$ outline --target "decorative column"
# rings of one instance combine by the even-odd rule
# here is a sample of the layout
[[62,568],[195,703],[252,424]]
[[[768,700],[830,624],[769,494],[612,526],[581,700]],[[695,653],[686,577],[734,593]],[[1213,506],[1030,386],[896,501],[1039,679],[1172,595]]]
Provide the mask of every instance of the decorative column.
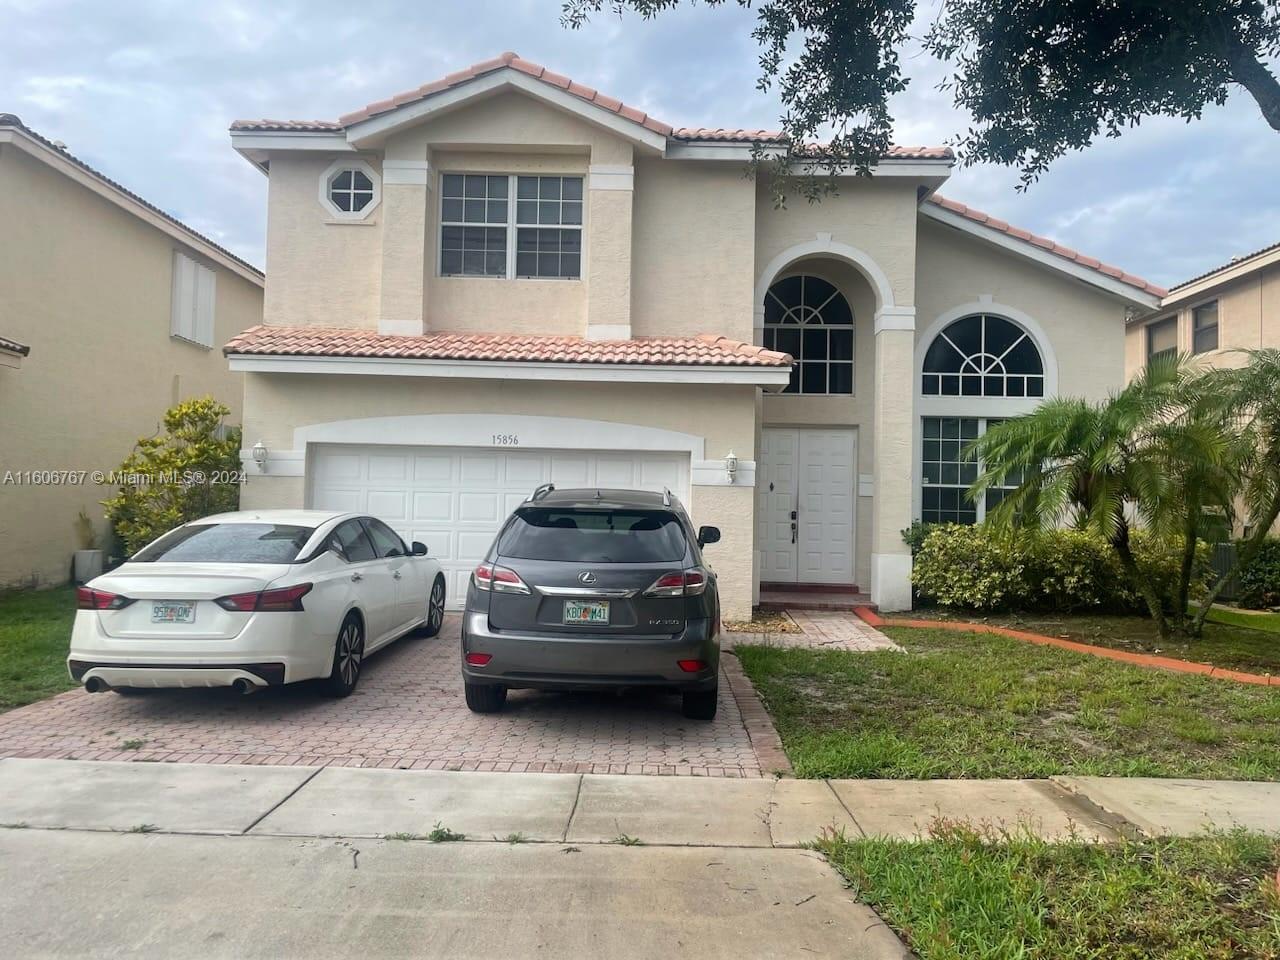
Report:
[[587,339],[631,339],[632,208],[633,204],[634,167],[631,163],[597,163],[594,153],[588,171],[588,209],[583,251],[587,284],[587,317],[585,335]]
[[915,308],[910,306],[880,307],[875,316],[874,485],[871,584],[871,600],[883,611],[909,610],[911,606],[911,554],[900,532],[911,524],[914,450],[914,338]]
[[411,157],[397,157],[389,150],[382,167],[382,257],[378,329],[381,333],[419,335],[425,332],[425,275],[431,264],[426,263],[430,169],[428,160]]

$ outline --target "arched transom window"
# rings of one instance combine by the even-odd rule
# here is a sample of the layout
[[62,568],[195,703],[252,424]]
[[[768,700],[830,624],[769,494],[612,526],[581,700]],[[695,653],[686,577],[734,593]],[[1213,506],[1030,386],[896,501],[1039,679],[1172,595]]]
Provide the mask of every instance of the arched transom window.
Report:
[[1042,358],[1034,341],[1021,327],[1002,317],[988,314],[974,314],[954,321],[941,331],[929,347],[924,359],[921,390],[924,396],[1006,397],[1044,397],[1044,370]]
[[834,285],[818,277],[802,275],[785,278],[773,284],[766,294],[763,339],[763,347],[791,354],[795,360],[790,382],[782,393],[801,394],[853,394],[854,325],[852,311],[846,299]]

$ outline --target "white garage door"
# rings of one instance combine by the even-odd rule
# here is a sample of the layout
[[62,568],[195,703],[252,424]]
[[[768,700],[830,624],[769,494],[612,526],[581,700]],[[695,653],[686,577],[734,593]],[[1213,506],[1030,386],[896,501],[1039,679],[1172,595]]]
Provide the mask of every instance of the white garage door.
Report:
[[604,487],[661,490],[665,486],[687,503],[689,454],[642,452],[604,452],[561,450],[501,450],[430,447],[316,445],[310,454],[310,505],[319,509],[365,513],[384,519],[407,541],[421,540],[441,563],[447,579],[450,607],[461,607],[469,573],[484,555],[503,520],[541,483],[550,482],[561,488]]

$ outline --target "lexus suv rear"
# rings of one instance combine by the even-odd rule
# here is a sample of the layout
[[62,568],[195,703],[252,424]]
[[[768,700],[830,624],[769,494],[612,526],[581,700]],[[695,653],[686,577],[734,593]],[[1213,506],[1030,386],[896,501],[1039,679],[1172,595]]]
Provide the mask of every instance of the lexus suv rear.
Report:
[[701,548],[720,539],[719,529],[703,526],[696,533],[686,512],[670,492],[580,489],[557,490],[549,484],[538,488],[506,521],[483,561],[472,572],[462,627],[462,667],[467,705],[477,713],[500,711],[510,688],[593,689],[616,687],[660,687],[682,693],[685,717],[712,720],[717,706],[720,616],[716,575],[703,561]]

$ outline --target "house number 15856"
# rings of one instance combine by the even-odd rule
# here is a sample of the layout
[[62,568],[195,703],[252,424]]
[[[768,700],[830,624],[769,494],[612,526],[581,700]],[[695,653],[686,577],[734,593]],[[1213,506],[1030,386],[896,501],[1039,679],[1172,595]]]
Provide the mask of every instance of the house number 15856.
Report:
[[492,434],[492,443],[496,446],[519,446],[519,441],[518,435],[512,434]]

